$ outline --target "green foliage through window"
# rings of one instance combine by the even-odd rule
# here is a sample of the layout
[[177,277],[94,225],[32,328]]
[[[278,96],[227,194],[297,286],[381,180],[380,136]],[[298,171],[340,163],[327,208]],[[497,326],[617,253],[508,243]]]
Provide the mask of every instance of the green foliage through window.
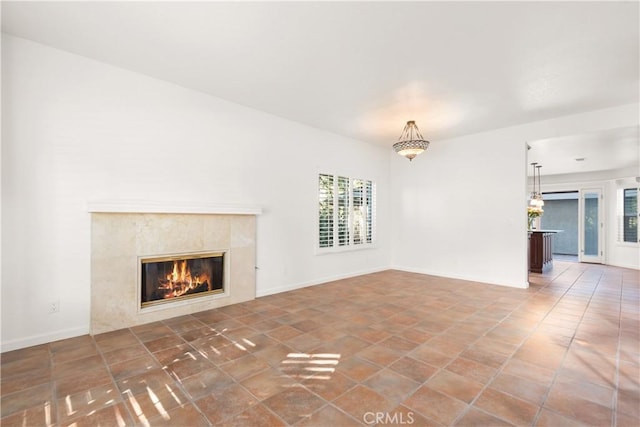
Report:
[[319,247],[324,248],[331,247],[333,246],[334,222],[333,207],[334,201],[334,179],[332,175],[327,175],[319,174]]

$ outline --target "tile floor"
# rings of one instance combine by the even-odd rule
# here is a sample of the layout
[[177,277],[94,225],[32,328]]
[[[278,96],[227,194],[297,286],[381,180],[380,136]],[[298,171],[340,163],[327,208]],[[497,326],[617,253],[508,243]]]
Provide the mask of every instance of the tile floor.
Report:
[[433,426],[441,425],[640,426],[639,313],[639,271],[604,266],[557,262],[551,273],[531,276],[531,288],[522,290],[395,271],[387,271],[261,298],[254,301],[95,336],[83,336],[1,354],[1,426],[212,426],[359,426],[367,424]]

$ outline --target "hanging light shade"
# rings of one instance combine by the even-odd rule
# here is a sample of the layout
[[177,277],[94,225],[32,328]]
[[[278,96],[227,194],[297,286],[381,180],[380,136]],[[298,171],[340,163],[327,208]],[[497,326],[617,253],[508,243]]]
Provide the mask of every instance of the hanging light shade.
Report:
[[537,204],[541,209],[543,205],[544,207],[544,201],[542,195],[541,189],[540,172],[541,165],[536,165],[536,168],[538,172],[538,190],[539,190],[537,194]]
[[[533,190],[531,194],[530,199],[529,206],[533,207],[542,212],[542,206],[544,206],[544,199],[543,201],[540,185],[540,169],[542,166],[535,162],[531,163],[533,171]],[[538,175],[538,187],[536,190],[536,170]]]
[[424,139],[414,121],[408,121],[397,143],[393,145],[394,150],[399,154],[409,159],[410,161],[418,155],[425,151],[429,147],[429,142]]
[[530,198],[529,205],[532,207],[537,207],[537,201],[536,180],[536,168],[537,162],[532,162],[534,163],[531,163],[533,174],[533,189],[531,193]]

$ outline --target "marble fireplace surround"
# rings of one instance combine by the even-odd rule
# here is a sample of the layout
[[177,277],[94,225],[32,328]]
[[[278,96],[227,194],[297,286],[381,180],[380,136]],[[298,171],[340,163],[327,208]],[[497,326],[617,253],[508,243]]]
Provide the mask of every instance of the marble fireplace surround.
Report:
[[[261,208],[250,206],[162,203],[158,202],[90,202],[88,207],[91,214],[91,303],[90,326],[91,335],[157,321],[250,300],[255,298],[256,216],[261,213]],[[225,292],[141,309],[139,297],[139,258],[149,256],[204,252],[225,251]]]

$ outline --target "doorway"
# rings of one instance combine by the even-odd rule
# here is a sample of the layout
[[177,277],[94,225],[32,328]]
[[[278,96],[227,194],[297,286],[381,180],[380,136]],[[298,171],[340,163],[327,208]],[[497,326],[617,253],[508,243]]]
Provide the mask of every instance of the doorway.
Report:
[[553,257],[560,260],[593,263],[604,263],[603,235],[605,231],[603,205],[603,192],[601,188],[584,188],[578,190],[551,192],[543,192],[544,206],[544,214],[541,218],[541,228],[547,230],[558,230],[554,237],[553,248]]
[[605,228],[604,223],[603,200],[602,189],[596,188],[594,189],[581,189],[579,202],[579,235],[580,249],[579,258],[580,262],[599,263],[603,263],[604,257],[603,236]]
[[579,252],[580,248],[579,243],[579,191],[569,191],[547,192],[543,193],[543,198],[545,202],[544,209],[544,213],[541,217],[541,228],[551,230],[562,230],[554,235],[553,248],[553,258],[559,260],[577,262],[579,261]]

